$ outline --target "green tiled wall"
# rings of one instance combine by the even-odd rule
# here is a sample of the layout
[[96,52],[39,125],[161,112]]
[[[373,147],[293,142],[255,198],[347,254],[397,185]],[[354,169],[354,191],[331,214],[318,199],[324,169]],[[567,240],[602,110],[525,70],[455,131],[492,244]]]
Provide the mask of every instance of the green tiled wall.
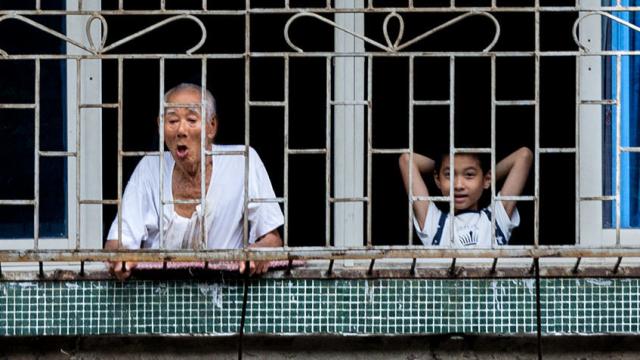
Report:
[[[473,279],[451,280],[423,279],[408,280],[392,279],[358,280],[261,279],[252,281],[249,287],[245,329],[245,333],[292,334],[399,334],[470,333],[530,334],[536,331],[535,282],[529,279]],[[232,334],[238,331],[242,310],[243,282],[238,280],[220,282],[188,281],[136,281],[0,282],[0,335],[157,334]],[[638,295],[639,279],[541,279],[542,330],[546,333],[639,333],[640,305]]]

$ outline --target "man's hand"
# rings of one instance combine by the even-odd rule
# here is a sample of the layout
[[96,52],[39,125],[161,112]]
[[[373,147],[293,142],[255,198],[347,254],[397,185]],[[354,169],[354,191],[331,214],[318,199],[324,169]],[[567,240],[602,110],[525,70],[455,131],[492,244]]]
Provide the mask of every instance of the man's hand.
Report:
[[[110,273],[115,276],[120,280],[125,280],[131,275],[131,271],[137,266],[137,262],[133,262],[127,261],[128,262],[118,261],[109,261],[105,263],[109,269]],[[115,250],[119,249],[117,240],[107,240],[104,248],[107,250]]]
[[[248,248],[271,247],[282,247],[282,242],[277,228],[262,237],[254,243],[249,245]],[[270,261],[249,261],[249,275],[262,274],[268,271],[270,265]],[[246,270],[246,262],[242,261],[239,264],[239,272],[244,274]]]
[[112,262],[108,262],[109,269],[111,274],[115,276],[122,281],[127,279],[131,275],[131,271],[137,266],[137,262],[110,261]]

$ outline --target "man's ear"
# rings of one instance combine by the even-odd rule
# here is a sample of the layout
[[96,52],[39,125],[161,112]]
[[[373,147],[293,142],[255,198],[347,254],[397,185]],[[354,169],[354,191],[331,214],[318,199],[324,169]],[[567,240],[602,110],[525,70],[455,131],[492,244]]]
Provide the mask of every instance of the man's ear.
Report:
[[212,141],[215,137],[217,132],[218,121],[217,120],[217,116],[213,115],[209,123],[209,129],[207,132],[207,137],[209,137]]
[[491,178],[492,174],[490,169],[484,176],[483,183],[483,188],[485,189],[489,189],[491,185]]

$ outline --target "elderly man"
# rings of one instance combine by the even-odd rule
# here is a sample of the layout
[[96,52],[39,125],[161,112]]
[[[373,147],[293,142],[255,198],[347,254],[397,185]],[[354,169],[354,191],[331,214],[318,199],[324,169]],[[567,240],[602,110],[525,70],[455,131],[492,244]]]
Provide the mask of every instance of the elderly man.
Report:
[[[205,157],[205,168],[201,168],[201,120],[201,87],[193,84],[180,84],[165,93],[164,139],[169,151],[163,154],[164,171],[161,175],[158,156],[146,156],[141,159],[128,182],[122,200],[122,247],[127,249],[160,248],[160,216],[163,216],[163,236],[166,249],[200,248],[202,243],[201,222],[205,222],[206,232],[205,236],[207,248],[241,248],[243,243],[244,189],[245,161],[244,155],[217,155]],[[248,207],[249,235],[250,247],[278,247],[283,245],[277,229],[285,222],[278,203],[250,203]],[[251,148],[249,152],[248,198],[271,198],[275,197],[267,172],[257,153]],[[210,92],[206,90],[205,109],[205,148],[217,151],[236,151],[245,149],[243,145],[227,146],[214,144],[217,128],[215,101]],[[164,200],[201,199],[201,173],[205,171],[206,206],[181,203],[162,205],[159,188],[162,183]],[[132,262],[113,262],[110,269],[120,279],[126,279],[136,264]],[[118,222],[116,218],[111,226],[105,248],[118,249]],[[249,272],[259,274],[265,272],[270,262],[251,262]],[[246,270],[243,262],[240,266],[240,273]]]

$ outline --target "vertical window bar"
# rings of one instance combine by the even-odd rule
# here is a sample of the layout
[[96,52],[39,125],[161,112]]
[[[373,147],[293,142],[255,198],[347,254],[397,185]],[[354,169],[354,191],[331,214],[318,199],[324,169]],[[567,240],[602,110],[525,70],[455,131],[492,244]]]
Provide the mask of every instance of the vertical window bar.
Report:
[[[620,194],[621,184],[621,117],[622,113],[621,94],[621,86],[622,58],[620,54],[616,54],[616,134],[615,132],[616,140],[616,176],[615,180],[616,184],[615,202],[616,226],[616,246],[620,246],[621,224],[621,198]],[[619,7],[619,0],[618,5]]]
[[201,172],[201,181],[200,188],[201,192],[200,199],[200,206],[203,216],[202,221],[200,221],[201,243],[201,249],[207,249],[206,222],[207,215],[206,198],[206,180],[207,170],[206,172],[207,157],[206,152],[211,149],[206,149],[206,136],[207,124],[209,120],[208,116],[213,114],[207,114],[205,105],[207,88],[207,59],[205,55],[201,59],[201,86],[200,103],[201,125],[201,134],[200,138],[201,146],[200,152],[201,152],[200,166]]
[[290,61],[289,55],[284,54],[284,80],[283,78],[284,87],[284,155],[283,193],[284,199],[284,237],[283,241],[285,249],[288,246],[289,205],[288,203],[289,193],[289,159],[288,155],[289,149],[289,83]]
[[118,8],[120,10],[124,10],[124,0],[118,0],[118,5],[119,3]]
[[248,244],[249,229],[248,218],[248,186],[249,164],[250,122],[250,104],[251,100],[250,95],[250,51],[251,53],[250,44],[250,0],[246,0],[245,25],[245,51],[244,55],[245,65],[245,130],[244,138],[245,148],[244,192],[243,217],[243,248],[246,248]]
[[81,100],[81,59],[77,58],[76,61],[76,132],[76,205],[76,235],[75,248],[80,249],[81,213],[81,201],[80,203],[81,195],[81,147],[81,106],[80,108]]
[[575,244],[579,246],[581,242],[580,233],[581,215],[580,210],[581,206],[580,195],[580,183],[581,185],[580,176],[580,81],[581,59],[581,55],[576,55],[575,74],[576,79],[575,96],[575,170]]
[[[40,157],[39,153],[40,147],[40,74],[41,69],[40,67],[41,63],[38,57],[35,61],[34,99],[35,105],[34,124],[35,122],[34,131],[34,212],[33,216],[34,222],[33,226],[34,246],[36,250],[39,248],[39,221],[40,197],[39,193],[40,191],[39,187],[40,175],[39,163]],[[37,7],[39,10],[39,0],[37,3]]]
[[373,74],[373,55],[368,55],[367,80],[367,104],[368,106],[367,121],[367,197],[368,204],[367,205],[367,245],[368,247],[372,246],[372,184],[371,178],[372,176],[372,112],[373,104],[372,100]]
[[123,186],[122,182],[123,152],[123,61],[123,57],[118,57],[118,97],[117,130],[117,187],[118,225],[118,248],[122,247],[122,198]]
[[[449,128],[450,132],[449,137],[449,164],[450,168],[449,195],[449,212],[448,217],[450,221],[449,224],[450,234],[450,244],[454,243],[455,234],[454,223],[455,199],[453,195],[454,193],[454,182],[451,175],[454,171],[455,137],[454,121],[455,119],[455,56],[451,55],[449,58],[449,69],[450,73],[449,88]],[[455,3],[452,1],[452,6]]]
[[408,192],[409,196],[408,219],[408,244],[413,246],[413,201],[413,166],[414,136],[414,82],[414,74],[415,58],[413,55],[409,57],[409,76],[408,80],[409,84],[409,122],[408,126],[409,132],[409,137],[408,141],[409,147],[409,179]]
[[159,102],[160,106],[159,117],[159,142],[158,146],[159,158],[158,157],[159,165],[159,193],[161,206],[159,217],[159,239],[161,249],[165,249],[164,234],[164,208],[165,204],[164,191],[164,128],[165,119],[164,117],[165,111],[165,100],[164,96],[165,88],[165,80],[164,76],[165,72],[165,58],[160,56],[159,63]]
[[[202,0],[202,9],[206,11],[207,9],[208,11],[208,4],[207,0]],[[162,0],[164,1],[166,0]]]
[[326,120],[325,129],[325,146],[326,150],[325,159],[325,245],[330,247],[331,243],[331,178],[332,140],[332,107],[331,103],[332,95],[332,71],[331,64],[333,59],[331,56],[327,56],[325,61],[326,75],[326,79],[325,86],[326,90],[325,95],[326,102],[325,109],[325,116]]
[[[122,57],[118,57],[118,131],[118,156],[117,182],[116,186],[118,187],[117,191],[118,201],[118,248],[122,247],[122,154],[123,150],[122,147],[123,127],[124,129],[123,120],[123,115],[122,111],[123,99],[122,78],[123,74],[124,60]],[[162,201],[160,201],[160,207],[162,207]]]
[[35,9],[37,10],[41,10],[41,0],[36,0],[35,5]]
[[534,44],[535,48],[534,69],[534,149],[535,153],[534,158],[534,247],[539,247],[539,223],[540,201],[540,190],[539,186],[540,168],[540,154],[539,150],[540,146],[540,21],[539,0],[535,0],[534,25]]
[[496,209],[496,179],[497,175],[496,164],[496,85],[496,70],[496,57],[493,53],[490,58],[491,64],[491,107],[490,111],[491,123],[491,138],[490,167],[492,176],[491,177],[491,212],[494,216],[491,216],[491,248],[495,248],[497,244],[496,235],[496,220],[497,216]]
[[162,11],[166,10],[166,0],[161,0],[160,4],[160,8]]

